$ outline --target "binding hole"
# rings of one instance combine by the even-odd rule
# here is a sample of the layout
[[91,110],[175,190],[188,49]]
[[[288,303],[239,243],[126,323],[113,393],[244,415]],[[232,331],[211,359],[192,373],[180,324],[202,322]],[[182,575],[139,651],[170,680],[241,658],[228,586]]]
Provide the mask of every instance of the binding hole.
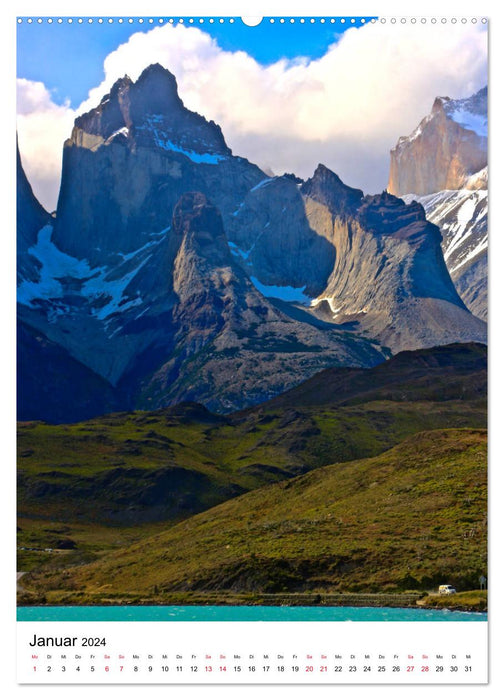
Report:
[[254,27],[259,25],[262,21],[263,17],[248,16],[244,16],[246,17],[241,17],[242,22],[246,25],[250,27]]

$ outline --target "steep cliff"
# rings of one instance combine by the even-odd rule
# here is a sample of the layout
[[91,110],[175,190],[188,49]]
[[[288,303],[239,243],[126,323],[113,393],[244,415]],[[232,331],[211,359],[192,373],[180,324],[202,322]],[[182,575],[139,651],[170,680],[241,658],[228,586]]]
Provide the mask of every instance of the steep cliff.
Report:
[[411,136],[401,138],[391,153],[390,179],[388,188],[391,193],[403,195],[406,202],[419,201],[425,209],[428,220],[440,228],[442,235],[442,248],[448,269],[459,294],[471,312],[483,320],[487,319],[488,233],[487,101],[487,88],[466,99],[437,98],[432,111],[419,125]]
[[447,97],[437,97],[433,105],[431,113],[423,119],[411,135],[400,138],[396,146],[392,149],[388,190],[392,194],[399,195],[414,193],[418,195],[426,195],[444,190],[453,190],[461,188],[469,176],[476,173],[487,165],[487,88],[484,88],[468,99],[453,100]]

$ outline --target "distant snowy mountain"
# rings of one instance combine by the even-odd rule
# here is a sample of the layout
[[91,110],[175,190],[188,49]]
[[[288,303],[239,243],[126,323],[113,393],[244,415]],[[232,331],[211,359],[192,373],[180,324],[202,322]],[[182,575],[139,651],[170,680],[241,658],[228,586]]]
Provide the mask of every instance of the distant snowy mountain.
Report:
[[401,196],[406,203],[417,201],[424,207],[428,220],[439,227],[443,236],[442,249],[448,269],[460,296],[472,313],[486,321],[487,315],[488,179],[487,156],[488,121],[487,116],[487,88],[468,98],[456,100],[444,97],[436,99],[432,111],[409,137],[402,137],[391,153],[389,190]]
[[468,177],[478,172],[487,165],[487,88],[486,87],[468,99],[454,100],[447,97],[436,97],[430,114],[423,119],[411,135],[401,137],[391,152],[391,160],[388,191],[397,196],[410,193],[425,195],[448,189],[452,190],[464,187]]

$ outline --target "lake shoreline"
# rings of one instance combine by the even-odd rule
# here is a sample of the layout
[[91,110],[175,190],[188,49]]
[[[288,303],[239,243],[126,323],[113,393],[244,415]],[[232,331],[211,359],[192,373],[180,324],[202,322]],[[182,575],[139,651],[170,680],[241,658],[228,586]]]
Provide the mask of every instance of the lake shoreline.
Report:
[[19,596],[18,607],[92,606],[216,606],[220,607],[257,606],[286,607],[350,607],[383,608],[442,609],[464,612],[487,612],[487,600],[486,591],[474,591],[447,596],[431,595],[423,595],[416,592],[406,593],[386,593],[382,594],[370,593],[314,593],[310,594],[294,593],[249,593],[219,592],[205,593],[187,592],[148,596],[134,595],[95,595],[53,591],[41,597],[28,594]]

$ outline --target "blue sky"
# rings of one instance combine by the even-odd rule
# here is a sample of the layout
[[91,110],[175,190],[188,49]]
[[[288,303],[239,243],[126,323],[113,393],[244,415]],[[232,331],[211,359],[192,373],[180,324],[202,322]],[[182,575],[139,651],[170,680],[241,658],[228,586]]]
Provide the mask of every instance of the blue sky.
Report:
[[[26,17],[17,28],[17,76],[28,80],[41,81],[51,92],[54,102],[61,104],[68,98],[72,107],[76,107],[86,99],[90,88],[101,83],[104,77],[103,63],[106,56],[136,32],[146,33],[159,24],[158,18],[151,24],[147,16],[140,24],[137,16],[130,25],[126,16],[121,24],[116,17],[113,23],[108,23],[108,16],[101,25],[95,17],[91,25],[86,16],[81,24],[76,16],[70,24],[67,17],[60,25],[56,20],[50,24],[45,21],[40,24],[35,21],[28,23]],[[197,20],[193,24],[216,38],[221,48],[226,51],[244,50],[261,64],[268,65],[282,58],[293,59],[300,56],[316,59],[322,57],[333,42],[350,27],[359,26],[372,19],[357,17],[352,24],[350,18],[319,18],[312,24],[308,16],[302,24],[299,17],[292,25],[288,20],[282,24],[277,17],[273,24],[267,17],[256,27],[247,26],[238,16],[232,24],[227,17],[222,24],[217,16],[212,24],[207,17],[202,25]],[[189,25],[188,17],[183,21]]]

